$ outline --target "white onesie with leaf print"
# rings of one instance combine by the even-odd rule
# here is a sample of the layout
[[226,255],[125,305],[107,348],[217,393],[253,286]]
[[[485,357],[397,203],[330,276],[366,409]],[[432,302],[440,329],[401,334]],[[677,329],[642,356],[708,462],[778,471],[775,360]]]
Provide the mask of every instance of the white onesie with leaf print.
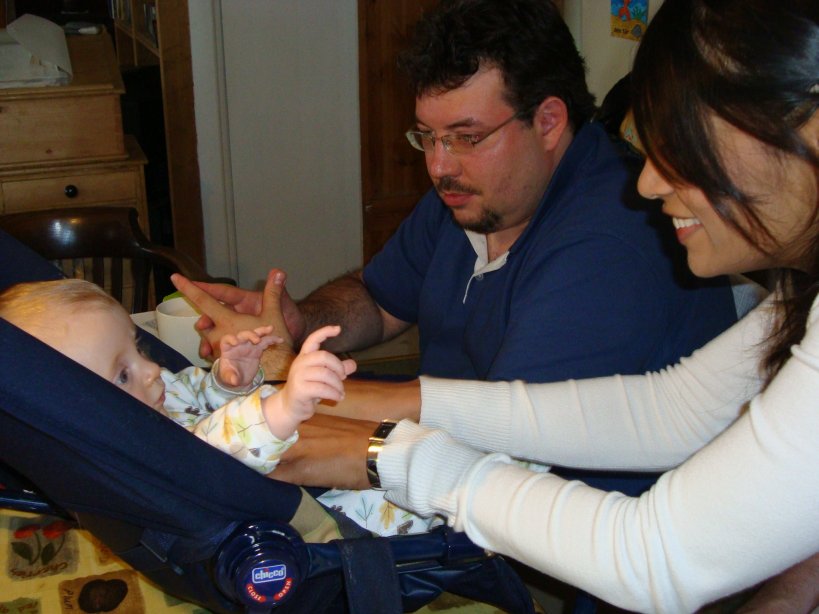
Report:
[[[298,438],[297,431],[285,441],[273,435],[267,425],[262,412],[262,399],[278,392],[274,386],[263,384],[263,374],[261,369],[249,387],[232,389],[221,384],[213,373],[217,370],[215,364],[211,372],[193,366],[175,373],[163,368],[160,374],[166,387],[164,409],[167,416],[212,446],[232,456],[247,466],[263,474],[273,471],[282,455]],[[382,536],[423,532],[427,531],[434,520],[421,518],[386,501],[382,491],[370,490],[355,491],[331,490],[317,498],[323,504],[343,513],[361,526]]]

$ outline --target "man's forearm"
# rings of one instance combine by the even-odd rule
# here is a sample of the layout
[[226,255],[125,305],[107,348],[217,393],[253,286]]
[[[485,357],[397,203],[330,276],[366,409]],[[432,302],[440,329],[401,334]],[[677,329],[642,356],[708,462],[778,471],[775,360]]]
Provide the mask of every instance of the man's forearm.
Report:
[[297,346],[301,344],[306,336],[313,331],[325,325],[340,325],[342,329],[339,336],[328,340],[323,345],[324,349],[334,352],[343,352],[365,348],[380,343],[383,339],[383,322],[380,309],[367,290],[359,270],[346,274],[327,283],[314,291],[297,304],[305,322],[305,329],[301,339],[296,340]]
[[757,593],[737,611],[742,614],[770,614],[812,612],[819,604],[819,553],[765,582]]

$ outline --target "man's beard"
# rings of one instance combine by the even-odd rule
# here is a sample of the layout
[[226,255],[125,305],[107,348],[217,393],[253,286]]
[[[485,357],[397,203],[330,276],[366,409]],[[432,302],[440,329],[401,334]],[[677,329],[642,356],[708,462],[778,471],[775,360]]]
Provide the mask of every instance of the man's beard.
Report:
[[[489,234],[495,232],[500,228],[501,222],[501,217],[497,212],[484,208],[481,212],[481,217],[476,221],[463,223],[459,222],[452,210],[449,211],[453,218],[453,221],[464,229],[468,230],[481,234]],[[436,188],[439,193],[451,191],[479,195],[479,191],[459,183],[458,181],[449,176],[443,176],[436,184]]]
[[481,234],[490,234],[496,232],[500,227],[501,223],[501,219],[500,215],[493,211],[484,209],[482,210],[480,219],[472,222],[461,223],[454,217],[454,212],[450,211],[455,222],[464,229],[472,231]]

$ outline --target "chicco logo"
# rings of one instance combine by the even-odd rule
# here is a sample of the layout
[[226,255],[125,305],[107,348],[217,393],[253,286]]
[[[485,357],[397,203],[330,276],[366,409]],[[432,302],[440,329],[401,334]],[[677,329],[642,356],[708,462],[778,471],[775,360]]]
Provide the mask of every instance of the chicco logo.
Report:
[[286,566],[282,564],[271,566],[254,568],[252,571],[252,582],[256,584],[283,580],[286,576]]

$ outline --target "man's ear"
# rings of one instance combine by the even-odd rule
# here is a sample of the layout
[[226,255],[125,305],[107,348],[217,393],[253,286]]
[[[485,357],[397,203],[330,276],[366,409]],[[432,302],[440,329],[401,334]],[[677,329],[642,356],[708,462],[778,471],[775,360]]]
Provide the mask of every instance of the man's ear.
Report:
[[558,146],[567,130],[570,130],[567,107],[562,99],[551,96],[542,101],[535,111],[533,119],[533,126],[541,140],[545,151],[552,151]]

